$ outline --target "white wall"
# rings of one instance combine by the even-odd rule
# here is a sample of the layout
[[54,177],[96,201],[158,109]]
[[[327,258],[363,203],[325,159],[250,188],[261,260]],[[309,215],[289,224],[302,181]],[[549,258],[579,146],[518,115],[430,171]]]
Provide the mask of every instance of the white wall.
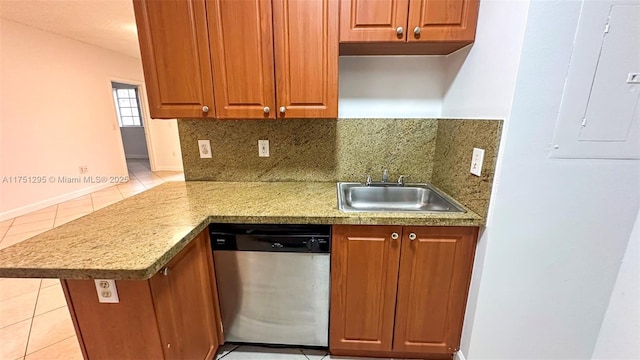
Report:
[[[0,53],[1,75],[0,96],[3,105],[1,111],[0,176],[54,176],[78,176],[80,165],[87,165],[90,171],[84,175],[102,176],[127,175],[122,145],[111,92],[111,80],[143,84],[143,78],[140,60],[2,19],[0,23]],[[20,184],[0,182],[0,219],[9,218],[92,191],[96,186],[87,184],[52,184],[48,180],[46,184]],[[157,167],[181,166],[176,122],[153,121],[149,130],[153,139]]]
[[441,113],[445,75],[445,56],[342,56],[339,63],[339,118],[429,118],[440,117]]
[[[494,188],[487,228],[480,241],[463,335],[462,352],[467,359],[579,359],[591,357],[618,271],[638,210],[640,195],[640,165],[639,161],[549,159],[549,153],[581,5],[578,1],[544,1],[532,0],[527,13],[526,28],[519,65],[503,68],[518,71],[512,103],[506,91],[492,92],[495,80],[507,84],[513,80],[512,73],[498,74],[494,61],[501,61],[500,44],[494,43],[496,54],[474,60],[470,55],[463,67],[475,68],[473,81],[469,81],[464,89],[449,88],[443,107],[443,116],[493,116],[507,113],[497,179]],[[505,27],[503,22],[496,19],[494,37],[501,40],[507,34],[517,34],[520,28],[509,20],[515,28]],[[491,19],[483,16],[483,11],[500,6],[515,6],[519,4],[487,1],[481,3],[480,21]],[[448,100],[456,92],[461,94],[457,100],[463,110],[454,108]],[[518,47],[516,43],[511,58],[517,57]],[[477,40],[474,50],[484,43]]]
[[491,118],[506,119],[510,112],[523,37],[529,1],[491,0],[483,0],[480,5],[475,43],[448,56],[446,60],[446,71],[444,95],[441,116],[449,118]]
[[634,228],[621,265],[609,304],[598,338],[592,359],[640,359],[640,211],[635,222]]
[[[445,61],[445,75],[443,95],[442,118],[483,118],[504,120],[503,130],[507,127],[513,99],[529,5],[529,1],[485,0],[480,2],[479,17],[476,34],[476,40],[472,47],[467,47],[448,56]],[[461,343],[462,355],[468,355],[476,311],[479,287],[482,283],[482,270],[492,227],[491,223],[496,193],[499,188],[502,161],[507,134],[503,131],[493,187],[493,198],[490,204],[487,226],[482,233],[478,242]]]

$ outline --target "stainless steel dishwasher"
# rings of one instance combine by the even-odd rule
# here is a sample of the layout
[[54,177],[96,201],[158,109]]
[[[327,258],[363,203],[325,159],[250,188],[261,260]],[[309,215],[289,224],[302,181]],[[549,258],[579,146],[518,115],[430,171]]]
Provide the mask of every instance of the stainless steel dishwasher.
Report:
[[329,299],[331,226],[327,225],[238,224],[211,224],[209,228],[212,246],[225,341],[248,343],[317,346],[328,347]]

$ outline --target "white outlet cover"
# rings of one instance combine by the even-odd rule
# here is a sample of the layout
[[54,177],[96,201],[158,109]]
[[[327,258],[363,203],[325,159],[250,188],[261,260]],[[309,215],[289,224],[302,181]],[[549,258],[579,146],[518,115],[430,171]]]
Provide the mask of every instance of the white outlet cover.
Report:
[[270,156],[269,145],[269,140],[258,140],[259,156],[260,157],[268,157]]
[[200,158],[212,158],[212,154],[210,140],[198,140],[198,144],[200,156]]
[[481,176],[481,172],[483,164],[484,156],[484,149],[474,148],[473,151],[470,173],[477,176]]
[[94,280],[99,302],[102,303],[119,303],[119,299],[115,282],[115,280],[103,279],[96,279]]

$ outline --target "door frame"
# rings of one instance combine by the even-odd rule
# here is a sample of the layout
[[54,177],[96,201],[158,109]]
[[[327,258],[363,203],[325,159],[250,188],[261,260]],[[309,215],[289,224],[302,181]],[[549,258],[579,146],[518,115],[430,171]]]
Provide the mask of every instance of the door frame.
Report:
[[[118,82],[132,85],[137,87],[141,114],[149,159],[150,169],[152,171],[156,171],[156,161],[152,138],[152,130],[150,124],[151,118],[147,106],[148,105],[145,84],[143,81],[116,77],[110,77],[108,83],[111,98],[113,98],[113,89],[112,82]],[[122,136],[118,119],[117,109],[114,101],[113,103],[113,123],[118,132],[118,136],[122,145],[121,158],[123,168],[129,170],[126,162],[126,155],[124,151],[124,144],[122,140]]]

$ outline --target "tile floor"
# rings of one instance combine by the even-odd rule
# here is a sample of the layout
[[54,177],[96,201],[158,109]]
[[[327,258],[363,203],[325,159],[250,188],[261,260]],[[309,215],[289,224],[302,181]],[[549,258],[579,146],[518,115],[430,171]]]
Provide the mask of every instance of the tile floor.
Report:
[[[0,360],[28,359],[60,359],[69,360],[82,358],[60,283],[57,279],[0,279]],[[183,172],[151,172],[148,160],[127,160],[130,181],[12,219],[0,222],[0,249],[5,248],[57,226],[73,220],[167,181],[184,181]]]
[[[0,279],[0,360],[30,359],[62,359],[66,360],[83,359],[60,284],[57,279]],[[128,164],[130,179],[129,183],[121,184],[9,220],[0,222],[0,249],[10,246],[52,228],[73,220],[167,181],[184,181],[184,175],[180,172],[151,172],[147,161],[139,160],[129,160]],[[277,348],[226,344],[221,347],[217,358],[228,360],[312,360],[349,359],[329,356],[324,350],[288,348]]]
[[277,348],[257,346],[225,344],[219,350],[217,357],[218,360],[223,358],[225,360],[307,360],[347,359],[333,357],[328,355],[327,351],[313,349],[291,348]]

